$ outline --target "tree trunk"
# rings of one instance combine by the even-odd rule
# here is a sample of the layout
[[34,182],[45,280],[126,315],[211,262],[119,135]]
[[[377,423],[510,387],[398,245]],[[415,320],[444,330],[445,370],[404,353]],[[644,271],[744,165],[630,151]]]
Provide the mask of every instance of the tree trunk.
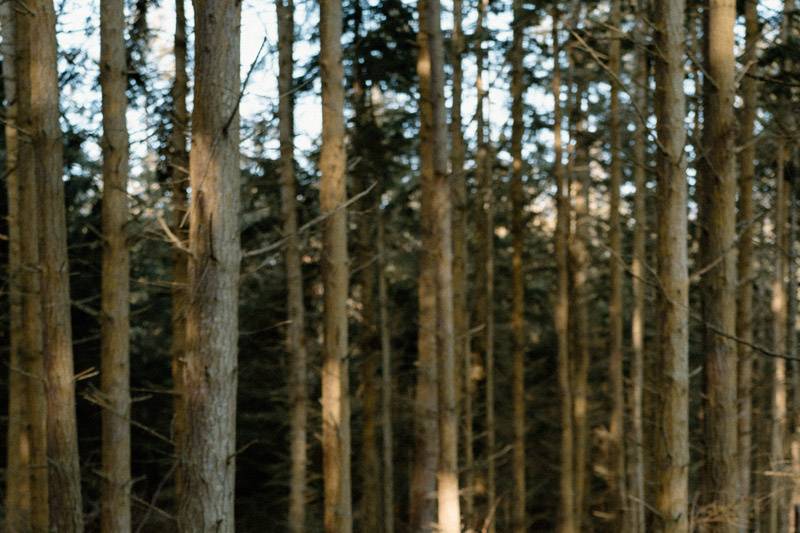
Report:
[[[645,497],[645,437],[643,411],[645,353],[646,293],[645,275],[647,224],[646,201],[647,191],[646,187],[648,162],[646,149],[647,135],[646,125],[643,120],[637,120],[634,138],[634,179],[635,191],[633,212],[635,223],[633,238],[632,276],[633,308],[631,323],[631,338],[632,350],[630,374],[630,390],[632,439],[628,441],[630,447],[628,451],[630,479],[630,498],[626,505],[630,508],[632,531],[642,533],[646,530]],[[647,90],[649,80],[647,49],[642,46],[637,52],[634,101],[640,113],[648,117]],[[637,12],[638,18],[637,26],[641,36],[647,35],[649,29],[646,19],[647,12],[644,1],[640,0]]]
[[612,407],[609,428],[609,446],[608,455],[609,465],[608,478],[611,507],[610,512],[614,515],[612,526],[621,532],[625,520],[626,498],[625,475],[624,417],[623,331],[622,300],[623,283],[622,270],[622,249],[620,219],[620,190],[622,179],[621,129],[619,103],[620,52],[622,35],[620,27],[621,21],[621,11],[620,0],[612,0],[611,5],[610,29],[612,33],[609,56],[609,68],[611,72],[610,133],[609,147],[611,156],[609,191],[610,196],[609,215],[610,277],[609,312],[610,345],[609,350],[609,384],[611,392]]
[[[188,159],[186,136],[189,125],[189,117],[186,105],[186,99],[188,94],[186,24],[184,0],[177,0],[175,4],[175,26],[174,45],[175,71],[172,90],[172,130],[169,140],[169,167],[172,191],[173,232],[184,244],[188,239],[187,203]],[[180,442],[184,439],[187,425],[186,414],[183,409],[184,399],[184,391],[182,377],[186,351],[186,326],[188,274],[188,256],[186,251],[174,246],[173,253],[172,314],[171,318],[172,336],[170,350],[174,394],[173,437],[174,442]],[[183,485],[182,480],[184,464],[177,449],[178,457],[175,478],[176,501],[181,501]]]
[[286,348],[290,358],[289,388],[290,420],[290,440],[291,470],[289,504],[289,530],[293,533],[302,533],[305,529],[307,421],[307,359],[305,335],[305,313],[303,299],[303,282],[299,247],[296,190],[294,166],[294,112],[293,79],[294,7],[293,0],[276,0],[278,19],[279,57],[279,103],[281,170],[281,203],[283,223],[283,233],[286,239],[284,251],[287,285],[287,315]]
[[525,24],[522,0],[515,0],[513,5],[514,15],[513,36],[511,54],[512,79],[511,83],[512,103],[512,137],[511,141],[512,171],[510,195],[511,199],[512,261],[512,314],[511,318],[513,355],[512,378],[513,428],[514,432],[512,465],[513,475],[512,520],[512,532],[517,533],[524,533],[526,529],[526,510],[525,403],[525,360],[526,344],[525,339],[523,254],[525,237],[525,223],[524,212],[525,198],[522,179],[524,164],[522,156],[522,139],[524,130],[523,107],[524,85],[523,75],[524,49],[524,34]]
[[123,0],[101,0],[101,72],[103,135],[102,143],[103,159],[102,231],[103,237],[101,324],[101,388],[105,404],[102,413],[102,463],[101,530],[106,533],[125,533],[131,530],[130,501],[131,471],[129,360],[129,254],[126,234],[128,218],[127,182],[128,178],[128,136],[126,120],[127,100],[127,74],[124,27],[125,25]]
[[322,386],[323,462],[325,503],[324,526],[328,533],[349,533],[352,529],[350,460],[350,422],[347,302],[348,292],[347,213],[343,206],[346,200],[343,70],[341,48],[342,18],[341,0],[323,0],[321,4],[320,25],[320,63],[322,83],[322,112],[323,124],[322,137],[320,199],[322,212],[328,215],[323,225],[323,253],[322,268],[324,292],[324,329]]
[[685,0],[677,0],[669,2],[657,2],[655,22],[656,48],[662,52],[656,55],[656,88],[655,101],[659,147],[658,156],[658,259],[657,271],[661,286],[658,294],[657,311],[660,321],[658,343],[661,371],[657,386],[661,415],[657,424],[655,444],[656,498],[655,532],[669,533],[688,532],[688,472],[689,464],[688,397],[689,378],[688,359],[688,300],[687,237],[687,200],[685,162],[683,155],[686,133],[684,125],[685,99],[683,90],[684,16]]
[[191,201],[189,227],[188,303],[186,321],[186,355],[182,370],[183,408],[187,414],[185,434],[179,442],[179,455],[185,466],[181,475],[182,497],[178,507],[178,531],[229,533],[234,532],[234,507],[238,318],[238,286],[240,262],[239,217],[240,204],[239,135],[238,95],[239,91],[240,3],[195,0],[195,103],[192,118],[192,146],[190,160]]
[[[739,199],[737,224],[741,229],[741,233],[738,251],[738,283],[736,310],[736,336],[744,342],[737,343],[738,361],[738,420],[739,516],[738,521],[741,532],[748,531],[752,506],[751,494],[752,472],[752,415],[753,411],[752,390],[752,376],[753,372],[752,351],[749,345],[753,340],[752,314],[754,273],[753,262],[754,214],[753,195],[756,149],[754,130],[758,93],[757,81],[746,74],[741,80],[741,92],[744,105],[739,121],[740,127],[739,143],[742,148],[739,158]],[[746,45],[743,61],[750,74],[754,68],[759,34],[756,0],[745,0]]]
[[384,213],[379,211],[378,216],[377,242],[378,264],[378,297],[382,361],[381,362],[381,411],[383,466],[383,533],[394,533],[394,466],[392,410],[393,384],[390,321],[388,310],[388,290],[386,276],[385,234],[384,223]]
[[[776,353],[784,353],[786,347],[787,331],[787,294],[786,281],[787,259],[785,251],[786,242],[787,198],[784,173],[786,148],[784,139],[779,138],[777,144],[776,190],[774,207],[775,227],[775,274],[772,290],[773,334],[773,348]],[[787,432],[787,397],[786,362],[782,357],[773,360],[773,375],[771,408],[772,420],[770,452],[770,470],[777,472],[784,470],[787,457],[785,447]],[[787,481],[781,476],[770,476],[769,516],[768,529],[770,533],[775,533],[786,530],[787,506]]]
[[707,506],[709,531],[736,532],[738,486],[737,451],[737,410],[736,347],[731,337],[735,335],[736,258],[735,253],[736,181],[733,154],[736,130],[733,104],[735,93],[734,70],[734,41],[735,3],[728,0],[709,0],[708,18],[706,70],[714,83],[705,87],[704,130],[703,136],[706,159],[700,179],[704,181],[702,189],[704,195],[700,204],[701,232],[701,268],[707,269],[701,276],[704,330],[705,410],[704,414],[706,453],[703,502]]
[[786,354],[792,361],[792,432],[791,449],[792,471],[793,476],[791,486],[791,503],[789,509],[788,518],[790,531],[797,531],[798,527],[800,496],[800,370],[796,361],[797,353],[797,330],[796,326],[797,314],[797,284],[796,249],[797,227],[796,196],[797,192],[795,166],[788,182],[788,206],[789,214],[787,239],[788,269],[787,336]]
[[5,102],[4,113],[5,169],[8,210],[8,297],[9,303],[8,408],[7,457],[5,481],[5,531],[11,533],[31,530],[30,420],[27,402],[27,378],[23,371],[23,342],[25,325],[23,321],[22,251],[20,220],[25,217],[20,212],[20,192],[17,151],[18,142],[17,127],[16,61],[14,7],[10,2],[0,4],[0,30],[2,37],[3,83]]
[[51,0],[34,0],[28,3],[27,29],[24,34],[27,38],[26,70],[30,80],[30,126],[34,178],[36,189],[38,220],[39,260],[41,280],[41,304],[42,317],[43,351],[47,424],[47,452],[50,517],[50,527],[64,533],[83,531],[83,523],[77,436],[70,304],[62,157],[63,152],[59,116],[55,14]]
[[570,193],[562,162],[562,138],[561,130],[562,114],[560,101],[561,83],[558,6],[554,5],[552,9],[552,31],[554,66],[551,86],[554,97],[554,149],[555,155],[553,170],[556,183],[557,221],[555,240],[554,244],[557,268],[557,292],[555,302],[555,326],[558,342],[558,379],[560,403],[561,437],[559,488],[560,493],[557,532],[562,533],[574,533],[577,529],[574,496],[575,483],[574,472],[574,434],[572,413],[573,409],[572,383],[570,366],[569,297],[569,267]]
[[422,219],[423,226],[432,228],[431,259],[433,263],[435,294],[435,320],[431,325],[435,331],[439,445],[437,476],[438,530],[444,533],[458,533],[460,529],[460,513],[458,471],[458,422],[456,408],[453,317],[452,250],[450,190],[448,176],[447,127],[444,96],[444,48],[441,27],[441,8],[438,0],[418,0],[420,28],[418,35],[419,53],[417,67],[420,83],[420,153],[422,181],[431,193],[431,206],[423,214],[431,217]]
[[463,79],[462,58],[464,49],[463,20],[463,0],[453,0],[453,30],[451,43],[452,69],[451,146],[451,187],[452,209],[454,326],[457,397],[457,406],[462,412],[464,424],[462,447],[464,451],[463,469],[464,473],[463,482],[464,524],[472,524],[474,512],[474,460],[472,450],[472,392],[469,316],[467,304],[468,253],[467,238],[467,213],[468,207],[466,181],[464,169],[465,159],[465,150],[461,112]]
[[494,393],[494,312],[493,215],[492,164],[490,159],[487,133],[486,111],[487,87],[484,79],[486,54],[483,48],[485,37],[489,0],[479,0],[476,28],[476,88],[477,92],[476,129],[477,151],[475,161],[478,196],[476,220],[476,284],[475,313],[477,324],[480,328],[475,340],[475,352],[483,356],[483,364],[485,376],[485,421],[486,443],[484,452],[486,459],[486,498],[483,521],[487,525],[489,533],[494,533],[495,525],[493,509],[496,503],[495,462]]

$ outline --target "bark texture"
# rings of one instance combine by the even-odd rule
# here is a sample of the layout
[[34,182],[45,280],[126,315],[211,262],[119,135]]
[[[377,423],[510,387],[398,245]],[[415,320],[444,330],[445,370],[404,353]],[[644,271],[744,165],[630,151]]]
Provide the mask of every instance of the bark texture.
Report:
[[123,0],[101,0],[101,38],[100,79],[102,94],[103,136],[102,141],[103,167],[102,223],[103,237],[101,323],[101,388],[104,405],[102,416],[102,467],[101,530],[106,533],[128,533],[131,529],[131,509],[130,505],[131,473],[129,345],[130,332],[129,315],[129,253],[126,233],[129,214],[127,192],[128,170],[128,134],[126,121],[127,99],[127,78],[124,6]]
[[347,213],[343,206],[346,200],[343,72],[341,47],[342,19],[341,0],[323,0],[320,4],[320,62],[322,85],[322,137],[320,199],[321,211],[328,215],[323,225],[323,246],[322,269],[324,293],[324,329],[322,383],[323,463],[324,483],[324,526],[327,533],[349,533],[352,529],[351,481],[350,474],[350,415],[348,365],[348,329],[346,304],[348,295]]
[[378,301],[380,317],[381,355],[381,407],[383,478],[383,533],[394,533],[394,468],[392,404],[393,392],[393,382],[390,321],[388,309],[388,284],[385,270],[386,264],[384,212],[378,212],[378,226],[377,249],[378,257]]
[[185,433],[178,442],[182,473],[181,500],[178,505],[178,527],[181,532],[230,533],[234,531],[235,437],[238,337],[238,290],[240,259],[239,214],[240,209],[239,126],[238,112],[240,39],[240,2],[195,0],[195,103],[192,116],[192,145],[190,161],[191,204],[189,218],[189,251],[185,362],[182,368],[183,408],[187,415]]
[[659,147],[658,162],[657,272],[660,281],[657,308],[660,324],[658,343],[660,376],[656,386],[661,415],[657,424],[655,443],[655,471],[659,473],[656,480],[654,530],[661,533],[688,532],[688,473],[689,463],[688,400],[689,371],[688,366],[688,280],[687,257],[687,193],[684,151],[686,132],[684,125],[685,99],[683,88],[684,20],[685,1],[656,2],[655,28],[656,46],[660,53],[655,56],[656,82],[655,101]]
[[36,185],[41,293],[45,389],[47,420],[47,451],[50,518],[50,527],[62,533],[82,532],[83,523],[77,436],[69,284],[65,207],[64,203],[62,134],[59,123],[57,52],[54,5],[50,0],[34,0],[28,3],[28,20],[27,43],[30,83],[30,126],[34,180]]

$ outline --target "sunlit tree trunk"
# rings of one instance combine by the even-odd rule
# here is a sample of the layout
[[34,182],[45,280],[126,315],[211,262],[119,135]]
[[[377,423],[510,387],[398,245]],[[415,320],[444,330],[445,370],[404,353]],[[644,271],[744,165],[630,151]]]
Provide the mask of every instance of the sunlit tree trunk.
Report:
[[437,473],[438,532],[447,533],[458,533],[460,529],[460,512],[458,470],[458,422],[456,408],[455,371],[453,332],[452,240],[450,192],[448,169],[447,132],[444,93],[444,48],[441,27],[441,8],[438,0],[418,0],[420,24],[417,67],[420,83],[420,155],[422,180],[432,195],[430,210],[426,212],[431,218],[422,218],[422,225],[432,227],[432,254],[435,292],[435,320],[431,325],[435,331],[439,447]]
[[732,532],[736,530],[736,508],[738,493],[737,442],[737,369],[736,347],[731,337],[735,334],[736,259],[735,250],[736,189],[735,160],[729,156],[734,150],[736,129],[733,104],[735,93],[734,70],[734,42],[735,3],[728,0],[710,0],[708,7],[708,30],[706,36],[706,70],[714,83],[706,86],[703,141],[706,161],[701,175],[703,196],[700,205],[701,242],[700,246],[701,284],[704,331],[705,423],[706,471],[702,488],[704,503],[709,513],[708,524],[709,531]]
[[553,174],[556,182],[557,222],[554,247],[557,267],[557,292],[555,300],[555,326],[558,343],[558,383],[560,402],[561,440],[560,452],[558,521],[557,528],[558,533],[572,533],[576,531],[576,524],[574,493],[574,441],[571,368],[570,361],[569,301],[569,269],[570,193],[567,179],[562,162],[561,103],[561,81],[559,31],[559,9],[555,4],[552,9],[552,32],[554,67],[551,84],[554,100],[554,153]]
[[657,304],[657,315],[660,321],[658,343],[660,375],[656,384],[660,411],[655,438],[655,470],[657,474],[654,506],[656,513],[654,531],[666,533],[688,532],[688,479],[689,457],[688,410],[689,369],[688,364],[688,293],[687,240],[687,189],[684,154],[686,131],[684,126],[685,98],[683,89],[684,31],[684,0],[656,3],[655,25],[656,47],[656,83],[655,104],[657,121],[658,161],[657,273],[660,281]]
[[468,250],[467,227],[468,205],[465,172],[465,148],[461,113],[463,82],[462,58],[464,49],[463,20],[463,0],[453,0],[453,30],[451,42],[452,73],[451,144],[451,187],[452,209],[453,270],[454,324],[454,356],[456,364],[458,407],[463,420],[463,515],[465,524],[472,524],[474,511],[474,467],[472,425],[472,391],[469,316],[467,304]]
[[14,6],[10,2],[0,3],[0,31],[2,35],[3,83],[5,101],[4,112],[5,126],[4,130],[5,152],[4,173],[6,177],[8,241],[8,293],[9,308],[8,400],[7,455],[5,478],[5,531],[9,533],[31,530],[30,436],[27,397],[27,378],[23,371],[22,344],[24,332],[23,306],[21,241],[19,182],[17,150],[18,142],[17,123],[16,64]]
[[322,270],[324,293],[324,326],[322,386],[324,505],[324,526],[327,533],[349,533],[352,529],[351,481],[350,472],[350,419],[347,304],[348,292],[347,213],[343,206],[346,201],[343,67],[341,50],[342,12],[340,0],[323,0],[320,4],[320,64],[322,84],[322,149],[320,159],[321,180],[320,187],[320,207],[322,212],[328,215],[323,224]]
[[[751,492],[753,460],[752,455],[752,380],[753,372],[752,351],[749,345],[753,340],[753,243],[754,233],[753,228],[754,216],[753,191],[755,172],[756,145],[754,135],[754,128],[758,95],[757,81],[746,74],[741,81],[741,96],[744,103],[740,117],[739,143],[742,148],[739,157],[739,199],[737,224],[741,229],[738,253],[738,280],[736,315],[736,336],[744,342],[737,343],[738,359],[738,437],[739,499],[740,503],[738,523],[741,533],[748,530],[752,505]],[[754,68],[759,34],[757,14],[757,0],[745,0],[746,45],[743,61],[750,74]]]
[[[634,167],[633,171],[635,191],[633,211],[634,218],[633,249],[631,269],[632,277],[633,307],[631,322],[631,338],[632,352],[630,370],[630,393],[632,437],[628,442],[628,452],[630,479],[628,507],[631,515],[630,522],[632,531],[642,533],[646,527],[645,503],[646,499],[645,482],[645,437],[643,413],[644,393],[646,288],[645,277],[647,222],[646,200],[647,194],[646,186],[648,161],[646,147],[647,127],[643,120],[637,120],[635,124],[634,143]],[[649,79],[647,49],[640,45],[636,54],[636,64],[634,101],[643,118],[648,116],[647,89]],[[649,29],[646,19],[646,1],[640,0],[637,11],[639,36],[647,36]]]
[[[775,270],[772,291],[771,307],[773,314],[773,350],[777,353],[784,353],[786,348],[787,328],[787,295],[786,280],[787,262],[786,249],[787,195],[785,181],[785,141],[780,137],[777,143],[774,213],[775,229],[774,251]],[[786,361],[782,358],[775,358],[773,364],[771,411],[772,421],[770,451],[770,469],[774,472],[780,472],[785,469],[787,456],[785,446],[787,431],[787,388]],[[781,475],[770,476],[769,520],[768,527],[769,533],[776,533],[787,529],[787,480]]]
[[195,86],[190,164],[191,203],[189,221],[189,251],[185,363],[182,369],[183,405],[186,415],[185,434],[179,440],[179,455],[185,463],[181,478],[182,488],[177,517],[179,531],[229,533],[234,531],[235,438],[238,337],[238,288],[240,263],[239,212],[240,208],[239,131],[238,96],[239,92],[240,18],[241,3],[195,0]]
[[[172,129],[169,141],[169,168],[172,193],[173,232],[184,244],[188,238],[187,206],[188,160],[186,137],[189,125],[189,117],[186,105],[188,91],[186,25],[184,0],[177,0],[175,4],[175,23],[174,46],[175,70],[172,91]],[[172,336],[170,349],[172,374],[175,397],[173,404],[173,440],[177,443],[183,439],[186,428],[186,414],[183,409],[183,398],[182,369],[185,362],[186,344],[186,326],[188,271],[188,256],[185,250],[175,247],[173,253],[172,313],[171,318]],[[182,480],[184,465],[183,459],[178,455],[175,477],[176,500],[181,501],[183,485]]]
[[59,123],[59,97],[54,6],[50,0],[31,0],[22,18],[28,18],[27,41],[19,44],[28,51],[30,86],[30,127],[34,177],[36,189],[38,219],[39,265],[41,289],[45,391],[47,419],[47,452],[50,517],[50,527],[64,533],[83,531],[82,505],[78,453],[70,303],[62,156],[62,135]]
[[[796,198],[797,190],[796,176],[792,175],[789,180],[788,187],[788,227],[787,240],[788,268],[787,335],[786,353],[792,362],[792,429],[791,450],[792,472],[793,476],[800,476],[800,425],[797,421],[800,417],[800,370],[795,359],[797,355],[797,330],[796,326],[797,314],[797,278],[796,255],[797,221]],[[791,503],[789,507],[788,522],[791,531],[797,531],[798,514],[800,501],[800,479],[793,477],[791,481]]]
[[622,273],[622,248],[620,218],[620,190],[622,178],[621,125],[619,103],[620,84],[617,82],[621,74],[620,61],[621,35],[621,12],[620,0],[611,0],[610,31],[612,35],[609,56],[609,68],[611,73],[610,132],[609,148],[611,156],[609,191],[610,198],[609,211],[610,280],[609,313],[610,344],[609,349],[609,383],[611,394],[612,406],[609,427],[609,446],[608,453],[609,467],[608,476],[611,505],[610,511],[615,515],[612,524],[618,531],[623,529],[626,506],[624,426],[623,324],[622,305],[623,280]]
[[512,261],[512,313],[511,318],[513,354],[512,371],[512,388],[513,428],[514,432],[512,466],[513,475],[512,516],[512,532],[517,533],[524,533],[526,529],[526,477],[525,434],[526,421],[525,404],[525,358],[526,346],[525,337],[523,254],[525,238],[525,221],[524,212],[525,198],[522,179],[524,164],[522,156],[522,139],[525,126],[523,117],[524,73],[523,69],[524,53],[524,33],[525,25],[522,0],[515,0],[513,5],[514,17],[511,57],[512,78],[511,82],[513,127],[511,143],[512,171],[510,195],[511,199]]
[[294,86],[293,79],[294,7],[293,0],[276,0],[278,20],[279,55],[279,104],[281,167],[281,206],[285,241],[284,252],[287,286],[287,317],[286,346],[290,359],[289,383],[291,472],[289,502],[289,530],[293,533],[302,533],[305,529],[307,442],[307,358],[305,336],[305,313],[303,299],[303,282],[299,247],[296,185],[294,167]]
[[106,533],[125,533],[131,530],[130,501],[131,469],[129,363],[129,253],[126,234],[128,217],[127,183],[128,179],[128,136],[126,119],[127,101],[127,69],[126,62],[124,5],[122,0],[101,0],[101,41],[100,80],[102,92],[103,136],[102,140],[103,162],[102,224],[103,234],[101,325],[101,383],[104,406],[102,413],[102,467],[101,530]]

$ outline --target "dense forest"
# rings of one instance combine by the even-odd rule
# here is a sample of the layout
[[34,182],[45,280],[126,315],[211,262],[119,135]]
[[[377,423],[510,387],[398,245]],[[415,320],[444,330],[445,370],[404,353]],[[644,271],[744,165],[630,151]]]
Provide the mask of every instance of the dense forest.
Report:
[[0,522],[7,533],[443,532],[800,532],[800,354],[798,350],[798,202],[800,190],[800,3],[793,0],[160,0],[0,0],[3,191],[0,196],[0,343],[4,476]]

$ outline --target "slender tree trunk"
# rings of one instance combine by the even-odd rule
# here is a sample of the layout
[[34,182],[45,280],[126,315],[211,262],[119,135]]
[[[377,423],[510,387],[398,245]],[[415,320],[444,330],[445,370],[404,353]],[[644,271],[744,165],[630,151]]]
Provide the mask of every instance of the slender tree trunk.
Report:
[[465,150],[461,112],[463,80],[462,58],[465,44],[462,25],[463,17],[463,0],[454,0],[453,4],[452,63],[451,152],[451,187],[452,209],[454,323],[454,355],[456,363],[457,387],[459,401],[457,405],[463,413],[463,442],[462,447],[464,451],[463,470],[463,515],[465,524],[472,524],[474,512],[474,463],[472,443],[472,391],[469,316],[467,304],[468,253],[467,236],[467,214],[468,208],[465,171]]
[[62,533],[81,532],[83,528],[76,418],[68,263],[62,156],[62,136],[59,123],[59,96],[57,72],[57,51],[54,8],[51,0],[33,0],[28,3],[27,53],[30,81],[30,127],[39,228],[39,257],[41,285],[44,367],[47,411],[47,452],[50,516],[50,527]]
[[[736,310],[736,336],[744,342],[737,343],[738,359],[738,437],[739,499],[740,503],[738,523],[741,532],[748,531],[752,506],[751,494],[752,472],[752,422],[753,416],[752,385],[753,365],[750,344],[753,340],[752,312],[754,275],[753,260],[753,220],[754,216],[753,191],[755,172],[756,147],[754,129],[758,92],[756,79],[745,75],[741,82],[741,92],[744,105],[741,113],[739,143],[742,148],[739,159],[739,199],[737,224],[741,229],[738,253],[738,283]],[[746,45],[743,61],[749,73],[753,72],[759,33],[757,14],[757,0],[745,0]]]
[[704,147],[706,159],[700,179],[704,181],[702,188],[704,196],[701,205],[701,265],[708,270],[703,273],[701,280],[703,304],[705,363],[705,420],[706,473],[703,485],[703,499],[709,513],[709,531],[736,532],[738,485],[737,452],[737,410],[736,347],[731,337],[735,334],[736,257],[735,252],[736,182],[734,159],[729,156],[734,150],[736,128],[733,105],[735,93],[734,70],[734,41],[735,3],[730,0],[709,0],[708,19],[706,70],[714,83],[707,86],[704,113]]
[[[188,239],[187,203],[188,159],[186,136],[189,125],[189,117],[186,105],[186,99],[188,93],[186,23],[184,0],[177,0],[175,4],[175,24],[174,45],[175,71],[172,89],[172,130],[169,141],[169,160],[172,192],[173,232],[184,244]],[[175,392],[173,404],[173,439],[176,443],[184,440],[187,425],[186,414],[183,409],[184,401],[184,392],[182,377],[186,351],[186,327],[188,272],[188,256],[185,250],[175,247],[173,253],[172,313],[171,317],[172,337],[170,349],[173,386]],[[176,501],[181,501],[183,485],[182,480],[185,461],[180,455],[180,450],[176,450],[178,458],[175,479]]]
[[350,472],[350,422],[347,303],[348,293],[347,212],[342,206],[346,201],[343,69],[341,47],[342,19],[341,0],[323,0],[320,4],[322,103],[323,130],[322,137],[320,199],[322,212],[329,215],[323,225],[323,253],[322,268],[324,292],[324,329],[322,387],[323,459],[325,506],[324,524],[327,533],[349,533],[352,529],[351,483]]
[[30,432],[29,427],[30,421],[27,400],[27,378],[23,372],[22,343],[24,336],[21,243],[19,183],[17,150],[18,142],[17,123],[16,64],[14,6],[8,2],[0,4],[0,31],[2,35],[3,82],[5,102],[4,113],[5,168],[8,214],[8,254],[9,344],[7,457],[5,485],[5,531],[11,533],[31,530]]
[[658,474],[655,495],[655,531],[666,533],[688,532],[688,479],[689,457],[688,410],[689,371],[688,366],[688,299],[687,236],[687,194],[684,150],[686,131],[684,126],[685,98],[683,90],[684,20],[685,0],[667,2],[657,2],[655,20],[656,46],[660,53],[656,55],[656,88],[655,101],[659,147],[658,156],[658,260],[657,271],[660,282],[657,305],[660,327],[658,342],[660,375],[657,386],[661,415],[658,419],[655,442],[655,470]]
[[44,387],[43,316],[41,285],[39,238],[39,200],[37,188],[34,161],[35,155],[32,134],[34,122],[31,106],[31,18],[29,13],[22,10],[15,10],[15,19],[17,122],[19,128],[17,140],[18,144],[16,172],[19,200],[20,255],[23,329],[20,356],[21,374],[25,376],[24,383],[26,399],[29,458],[26,471],[30,485],[30,528],[33,533],[44,533],[49,531],[49,494],[47,447],[47,400]]
[[[786,241],[787,197],[784,172],[785,162],[785,141],[780,137],[777,148],[776,189],[774,209],[775,217],[775,276],[772,289],[773,335],[773,350],[783,354],[786,348],[787,330],[787,294],[786,281],[787,259],[785,251]],[[773,375],[771,407],[772,420],[770,454],[770,469],[774,472],[780,472],[784,470],[787,457],[785,447],[787,432],[787,394],[786,361],[782,358],[776,358],[773,362]],[[786,530],[787,504],[787,481],[781,476],[770,476],[769,516],[768,529],[770,533],[775,533]]]
[[[792,362],[792,433],[791,448],[792,476],[800,476],[800,402],[800,370],[795,359],[797,355],[797,330],[796,326],[797,314],[797,283],[796,250],[797,226],[796,195],[797,193],[795,167],[789,179],[788,188],[788,209],[789,213],[787,241],[788,270],[787,337],[786,353]],[[800,502],[800,490],[798,477],[793,477],[791,485],[791,501],[788,518],[790,531],[798,531],[798,514]]]
[[523,255],[525,236],[525,221],[523,213],[525,198],[522,180],[524,163],[522,157],[522,139],[524,130],[523,107],[524,84],[523,75],[524,47],[524,34],[525,24],[522,0],[515,0],[513,5],[514,15],[513,36],[511,54],[512,79],[511,83],[512,101],[512,174],[510,191],[512,218],[512,314],[511,318],[513,354],[512,386],[513,424],[514,433],[512,465],[513,475],[512,517],[512,532],[517,533],[524,533],[526,529],[526,510],[525,401],[525,356],[526,348],[525,337]]
[[179,442],[179,455],[185,462],[177,519],[179,531],[229,533],[234,531],[235,439],[237,373],[238,307],[238,288],[240,261],[239,221],[240,195],[238,97],[239,91],[240,3],[195,0],[195,102],[192,118],[192,146],[190,160],[191,201],[189,227],[189,252],[185,363],[182,369],[183,405],[186,415],[186,432]]
[[561,82],[559,32],[559,12],[556,4],[552,9],[552,31],[554,66],[551,86],[554,97],[554,158],[553,171],[556,183],[557,222],[554,246],[557,266],[557,289],[554,318],[558,342],[558,382],[559,386],[561,429],[561,454],[560,459],[558,533],[574,533],[577,529],[574,495],[575,482],[574,471],[574,452],[573,405],[573,396],[570,366],[569,297],[569,266],[570,196],[569,186],[562,163],[561,104]]
[[[647,223],[646,203],[647,191],[646,187],[648,162],[646,149],[647,135],[646,124],[638,119],[634,135],[634,179],[635,191],[633,212],[635,223],[633,237],[632,277],[633,307],[631,323],[631,338],[632,350],[630,374],[630,390],[632,439],[628,441],[631,448],[628,452],[630,477],[629,498],[628,505],[631,515],[632,532],[643,533],[646,528],[645,503],[646,499],[645,482],[645,436],[643,414],[645,354],[646,292],[645,276]],[[649,80],[647,49],[641,44],[637,51],[634,97],[637,109],[646,117],[648,113],[647,102],[647,88]],[[647,10],[644,1],[640,0],[637,12],[638,19],[639,36],[647,35],[649,28],[646,19]]]
[[302,533],[305,529],[305,520],[307,445],[307,359],[305,335],[305,313],[303,299],[303,284],[298,235],[298,222],[294,165],[294,112],[293,79],[294,7],[293,0],[276,0],[278,19],[279,51],[279,103],[281,170],[281,203],[284,235],[287,240],[284,249],[287,284],[287,297],[288,321],[286,335],[286,349],[290,356],[289,397],[291,413],[290,442],[291,470],[289,504],[289,530],[293,533]]
[[458,533],[460,529],[460,513],[458,471],[458,423],[456,407],[453,315],[452,252],[450,189],[448,176],[447,128],[444,95],[444,48],[441,27],[441,8],[438,0],[418,0],[420,28],[418,35],[419,53],[417,67],[420,83],[421,148],[420,153],[422,180],[429,188],[432,198],[429,214],[431,218],[423,218],[422,225],[432,227],[432,255],[435,284],[435,320],[433,324],[436,334],[436,359],[439,449],[437,475],[438,531],[445,533]]
[[478,0],[478,18],[476,29],[476,65],[477,69],[476,84],[477,95],[476,126],[477,150],[475,164],[479,196],[476,220],[477,243],[476,264],[478,294],[475,300],[475,316],[481,329],[476,338],[476,352],[484,356],[485,386],[485,418],[486,446],[484,452],[486,459],[486,503],[484,521],[488,519],[488,531],[491,533],[495,530],[494,507],[496,503],[494,401],[494,312],[493,215],[492,165],[490,159],[485,117],[488,92],[484,78],[486,54],[483,48],[485,37],[489,0]]
[[384,213],[379,211],[378,215],[377,242],[378,264],[378,297],[381,345],[381,413],[383,465],[383,533],[394,533],[394,466],[392,410],[393,384],[390,321],[388,310],[388,290],[386,276],[385,230]]
[[620,87],[617,81],[621,74],[620,62],[621,18],[620,0],[612,0],[610,21],[612,36],[609,55],[609,68],[613,77],[611,81],[610,124],[610,143],[611,161],[609,191],[610,195],[609,216],[610,275],[609,318],[610,337],[609,356],[609,383],[611,392],[612,406],[609,428],[609,468],[608,477],[611,508],[614,518],[611,524],[618,530],[623,530],[626,508],[624,425],[623,325],[622,304],[623,279],[622,274],[622,249],[620,219],[620,190],[622,178],[621,129],[619,103],[619,95]]
[[127,183],[128,179],[128,136],[126,120],[127,100],[127,68],[126,64],[124,4],[122,0],[101,0],[101,82],[103,110],[103,178],[102,217],[103,239],[101,323],[101,387],[105,404],[102,414],[102,465],[101,530],[106,533],[128,533],[131,528],[130,504],[131,470],[129,363],[129,253],[126,234],[128,217]]

